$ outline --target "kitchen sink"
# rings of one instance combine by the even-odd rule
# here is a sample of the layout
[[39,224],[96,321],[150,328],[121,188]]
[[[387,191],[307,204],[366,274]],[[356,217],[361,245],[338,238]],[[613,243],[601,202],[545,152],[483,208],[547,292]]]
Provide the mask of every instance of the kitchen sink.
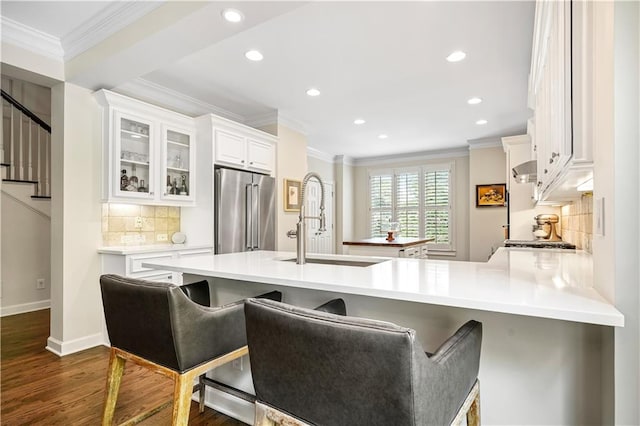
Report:
[[[371,266],[388,260],[389,259],[363,260],[334,259],[322,258],[306,258],[306,263],[317,264],[335,265],[342,266],[365,267]],[[297,258],[292,258],[290,259],[283,259],[283,261],[296,262]]]

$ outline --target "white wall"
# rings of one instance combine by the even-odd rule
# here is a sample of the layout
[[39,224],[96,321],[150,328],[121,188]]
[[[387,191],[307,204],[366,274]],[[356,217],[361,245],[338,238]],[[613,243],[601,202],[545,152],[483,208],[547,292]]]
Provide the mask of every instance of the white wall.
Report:
[[[51,278],[50,277],[50,216],[29,206],[35,204],[29,197],[34,194],[32,185],[15,191],[9,185],[14,186],[20,184],[7,184],[3,187],[1,223],[2,254],[1,258],[2,290],[2,316],[49,307]],[[1,88],[47,123],[51,123],[51,97],[49,88],[11,77],[3,75]],[[46,289],[36,289],[36,281],[39,277],[45,280]],[[40,200],[35,203],[50,203],[48,201]],[[26,198],[27,204],[17,201]],[[48,206],[43,206],[42,210],[47,211]]]
[[335,226],[336,230],[335,239],[336,253],[341,254],[345,252],[343,241],[351,241],[357,237],[355,227],[359,223],[363,221],[366,216],[362,216],[361,212],[357,210],[355,200],[358,195],[358,190],[356,184],[356,168],[352,165],[351,161],[343,156],[339,156],[336,161],[335,166]]
[[67,83],[60,83],[52,88],[52,216],[51,251],[52,255],[51,278],[51,334],[46,348],[59,355],[63,355],[101,344],[102,340],[102,307],[98,281],[101,270],[100,259],[96,249],[102,244],[100,190],[101,174],[101,117],[100,110],[90,91]]
[[[385,168],[402,168],[419,166],[429,164],[439,164],[453,161],[455,165],[454,184],[454,209],[455,223],[453,233],[455,256],[442,257],[447,260],[469,260],[469,199],[470,195],[469,186],[469,158],[466,153],[448,157],[437,155],[420,159],[399,159],[392,161],[386,161],[375,164],[356,165],[354,175],[354,215],[356,219],[353,225],[353,239],[369,238],[368,231],[369,206],[368,195],[368,182],[369,170]],[[430,258],[438,258],[438,257],[430,253]]]
[[[1,211],[2,249],[2,267],[1,271],[2,281],[2,303],[1,312],[2,316],[49,307],[50,291],[50,233],[51,221],[49,217],[25,205],[9,195],[2,193]],[[36,280],[41,278],[45,280],[45,289],[36,289]]]
[[[612,246],[614,255],[615,299],[616,306],[625,315],[625,328],[615,328],[615,423],[621,425],[640,425],[640,337],[640,174],[637,167],[640,162],[640,81],[640,4],[636,2],[615,2],[614,15],[613,85],[614,89],[613,106],[613,165],[607,174],[606,184],[612,185],[613,208],[605,211],[615,225],[614,229],[605,229],[604,244],[599,245],[599,249]],[[612,139],[593,138],[597,141],[604,142]],[[593,192],[596,197],[603,195]],[[605,208],[612,206],[610,201]]]
[[328,182],[335,182],[335,166],[333,161],[329,161],[325,160],[309,155],[307,157],[308,172],[312,171],[319,174],[323,181]]
[[284,179],[302,180],[307,172],[307,145],[306,136],[283,125],[279,124],[277,130],[278,139],[277,152],[277,170],[276,174],[277,184],[277,199],[276,204],[277,214],[276,237],[276,249],[283,251],[296,251],[296,240],[287,237],[286,233],[290,230],[295,229],[299,214],[298,212],[284,212]]
[[49,87],[57,82],[63,81],[65,77],[64,65],[62,61],[43,56],[9,43],[1,42],[2,60],[2,74],[26,80]]
[[504,239],[503,226],[507,224],[507,207],[476,207],[475,199],[476,195],[476,185],[493,184],[500,184],[505,183],[506,156],[501,146],[475,148],[471,146],[469,153],[469,192],[470,196],[468,200],[469,216],[469,260],[483,262],[488,260],[494,248],[501,246]]
[[51,125],[51,97],[49,88],[14,78],[2,75],[2,89],[41,119],[47,124]]

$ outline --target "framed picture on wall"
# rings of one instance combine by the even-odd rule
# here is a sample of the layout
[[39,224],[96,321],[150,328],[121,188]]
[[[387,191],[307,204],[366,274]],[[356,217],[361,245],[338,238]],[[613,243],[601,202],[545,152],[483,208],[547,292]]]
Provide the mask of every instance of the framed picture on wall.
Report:
[[476,207],[502,207],[506,206],[506,184],[487,184],[483,185],[476,185]]
[[284,179],[284,211],[296,212],[300,210],[301,194],[301,182],[297,180]]

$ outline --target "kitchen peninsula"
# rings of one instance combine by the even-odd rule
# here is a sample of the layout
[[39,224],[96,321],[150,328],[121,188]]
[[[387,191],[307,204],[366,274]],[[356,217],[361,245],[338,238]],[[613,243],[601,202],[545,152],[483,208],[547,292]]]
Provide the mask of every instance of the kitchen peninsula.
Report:
[[[293,253],[260,251],[144,262],[143,266],[195,275],[209,279],[215,304],[220,304],[274,289],[282,290],[284,302],[311,308],[334,297],[344,297],[349,315],[384,320],[415,329],[417,338],[428,352],[435,351],[440,343],[469,318],[483,322],[484,335],[480,370],[482,417],[486,424],[581,424],[597,423],[607,406],[599,390],[607,375],[601,371],[604,347],[612,336],[612,326],[623,326],[624,317],[592,288],[592,257],[583,251],[500,248],[487,263],[329,255],[314,255],[328,261],[367,261],[376,262],[366,267],[308,263],[303,266],[289,260],[295,257]],[[251,424],[252,408],[213,392],[206,398],[210,406]],[[214,373],[216,377],[251,392],[251,381],[246,371],[238,372],[229,367]]]
[[426,258],[428,251],[427,243],[433,242],[434,238],[423,238],[397,237],[392,240],[389,240],[383,237],[375,237],[373,238],[363,239],[355,241],[344,241],[342,246],[346,246],[346,254],[356,255],[375,256],[405,257],[422,258]]

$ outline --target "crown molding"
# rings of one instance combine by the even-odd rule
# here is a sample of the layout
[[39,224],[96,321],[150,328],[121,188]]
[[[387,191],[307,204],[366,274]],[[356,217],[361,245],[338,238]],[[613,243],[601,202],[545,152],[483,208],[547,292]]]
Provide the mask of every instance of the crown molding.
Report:
[[0,20],[2,30],[1,35],[2,41],[33,52],[38,54],[61,62],[63,61],[64,51],[61,43],[59,39],[36,29],[27,26],[21,23],[2,16],[1,15]]
[[114,91],[148,101],[193,117],[212,113],[237,122],[244,123],[245,120],[243,116],[189,96],[142,78],[137,79],[114,88]]
[[307,147],[307,156],[310,157],[318,159],[326,162],[333,163],[336,157],[332,154],[327,153],[311,147]]
[[530,145],[531,141],[529,135],[525,134],[524,135],[510,136],[501,138],[503,150],[506,152],[512,147],[519,145]]
[[498,147],[502,148],[502,142],[501,138],[497,137],[492,137],[490,138],[484,138],[480,139],[468,140],[467,142],[469,146],[469,150],[492,148]]
[[350,166],[354,166],[357,165],[354,159],[348,156],[344,155],[338,155],[334,157],[334,163],[337,164],[342,164]]
[[294,118],[278,112],[278,124],[281,124],[295,131],[304,135],[308,135],[308,129],[306,125],[302,122]]
[[111,3],[91,18],[81,24],[61,39],[61,44],[64,49],[64,59],[69,60],[92,47],[136,21],[162,5],[164,2],[154,1],[119,2],[111,2]]
[[469,156],[469,150],[466,146],[462,148],[457,148],[429,151],[425,152],[409,153],[385,156],[375,157],[359,158],[354,160],[354,165],[359,166],[374,166],[379,165],[392,164],[400,162],[429,160],[447,158],[460,158]]

